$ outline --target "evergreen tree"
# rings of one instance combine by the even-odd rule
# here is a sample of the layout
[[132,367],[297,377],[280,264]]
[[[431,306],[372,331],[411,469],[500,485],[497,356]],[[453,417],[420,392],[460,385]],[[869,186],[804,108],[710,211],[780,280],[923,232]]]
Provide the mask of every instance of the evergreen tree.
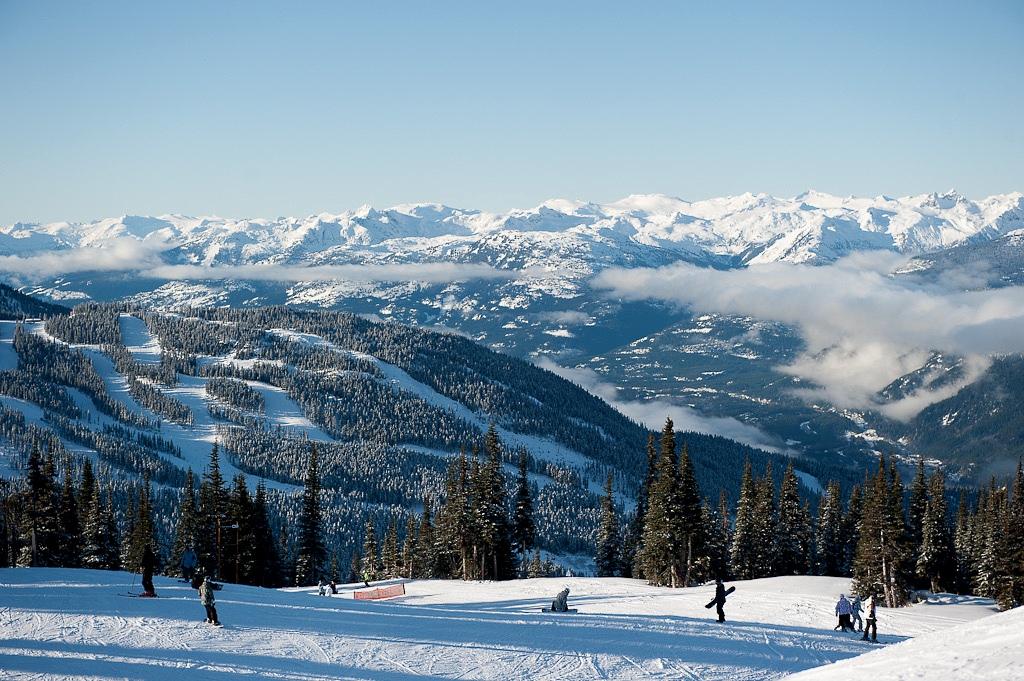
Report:
[[228,581],[252,585],[257,583],[254,579],[254,553],[256,548],[254,542],[254,529],[252,524],[253,506],[247,487],[244,474],[238,473],[233,478],[233,483],[228,502],[227,514],[229,522],[221,527],[222,533],[221,540],[223,556],[222,560]]
[[945,488],[945,479],[941,470],[935,469],[928,484],[924,513],[921,518],[921,541],[917,552],[915,571],[918,578],[934,593],[942,592],[942,585],[952,582],[954,559],[952,543],[950,535]]
[[[906,523],[903,515],[901,499],[902,489],[894,467],[887,473],[885,456],[882,456],[876,476],[865,481],[863,512],[860,525],[860,538],[857,548],[853,572],[853,592],[863,597],[876,594],[882,596],[889,607],[897,607],[905,604],[908,597],[908,585],[905,580],[908,555],[906,544]],[[901,503],[897,503],[898,493]]]
[[9,567],[15,565],[16,549],[16,534],[15,529],[19,525],[15,517],[18,506],[15,495],[10,492],[8,479],[0,478],[0,568]]
[[525,569],[529,554],[536,541],[536,529],[533,502],[527,471],[528,460],[525,449],[520,455],[518,479],[512,521],[512,541],[519,554],[520,573],[525,577]]
[[430,497],[425,497],[424,506],[417,533],[416,561],[417,569],[416,576],[422,578],[431,578],[436,577],[435,534],[432,516],[432,505]]
[[219,445],[215,442],[211,452],[209,467],[203,472],[198,493],[198,524],[195,549],[197,554],[197,566],[209,574],[213,573],[218,566],[219,550],[217,539],[219,526],[227,523],[227,493],[224,480],[219,467]]
[[435,566],[435,576],[442,578],[458,577],[464,579],[469,579],[470,561],[470,551],[475,542],[469,502],[469,467],[465,450],[461,450],[458,456],[450,463],[445,482],[445,500],[438,513],[436,541],[437,550]]
[[79,518],[79,504],[75,495],[75,488],[72,477],[72,462],[69,455],[65,463],[65,475],[58,503],[58,509],[60,529],[60,546],[58,563],[64,567],[76,568],[80,567],[81,555],[81,526]]
[[754,571],[755,577],[769,577],[775,574],[776,557],[775,552],[775,529],[776,519],[775,490],[771,462],[766,464],[765,476],[755,481],[755,495],[754,510],[752,518],[753,536],[753,541],[755,549],[754,564]]
[[857,547],[860,541],[861,521],[863,509],[863,497],[862,488],[858,483],[852,487],[846,510],[843,516],[842,529],[843,560],[841,570],[841,575],[852,575]]
[[998,589],[998,548],[1002,541],[1002,525],[999,521],[1006,498],[1006,489],[997,488],[993,479],[989,487],[985,488],[979,498],[977,510],[973,516],[972,577],[972,589],[976,595],[992,598],[996,596]]
[[423,572],[422,565],[418,560],[418,556],[417,545],[418,541],[417,530],[417,519],[414,513],[410,513],[406,525],[406,531],[401,553],[401,576],[408,578],[415,578],[420,576]]
[[365,527],[364,540],[362,550],[361,578],[370,581],[378,579],[379,572],[378,549],[377,537],[372,515],[368,517]]
[[965,492],[961,490],[954,528],[954,579],[953,588],[955,593],[959,594],[969,592],[973,571],[973,523]]
[[650,490],[640,560],[644,574],[650,584],[657,586],[668,585],[675,587],[681,583],[680,565],[678,559],[683,531],[680,495],[680,469],[674,441],[674,429],[672,420],[667,418],[660,443],[661,448],[656,471],[656,476]]
[[729,571],[730,549],[732,542],[732,532],[726,491],[721,489],[718,505],[713,509],[709,507],[707,511],[709,532],[707,549],[710,573],[707,577],[725,580],[732,578]]
[[148,474],[144,474],[142,482],[138,487],[137,495],[137,501],[134,505],[134,511],[133,520],[123,556],[123,563],[130,571],[142,573],[142,560],[145,548],[148,545],[155,555],[159,557],[159,550],[153,518],[151,488],[149,481]]
[[169,562],[169,572],[174,575],[181,575],[180,567],[182,555],[190,547],[194,548],[197,544],[200,532],[200,524],[195,493],[194,475],[190,466],[186,474],[186,482],[181,494],[181,500],[179,508],[178,519]]
[[278,547],[274,540],[274,533],[269,519],[267,499],[267,490],[264,480],[259,481],[252,504],[250,521],[252,541],[251,567],[248,576],[251,584],[271,588],[275,588],[287,583],[283,573],[282,562]]
[[907,511],[908,540],[912,553],[910,558],[915,564],[918,560],[917,551],[921,545],[923,537],[922,533],[925,513],[929,499],[928,484],[923,457],[918,459],[918,463],[915,476],[909,490],[910,494]]
[[784,473],[780,488],[778,509],[775,526],[775,571],[776,575],[801,575],[808,573],[809,563],[809,540],[810,536],[809,521],[799,495],[799,482],[794,471],[791,459]]
[[843,537],[843,516],[841,490],[838,482],[831,480],[826,489],[825,495],[819,506],[815,535],[815,573],[824,576],[840,576],[844,574],[845,543]]
[[511,577],[513,561],[509,522],[506,514],[505,479],[499,455],[499,445],[496,439],[492,441],[488,439],[488,459],[477,468],[479,472],[472,487],[472,506],[474,523],[477,533],[478,545],[479,575],[481,579],[506,579]]
[[299,519],[298,542],[296,549],[296,572],[295,579],[297,585],[314,585],[324,576],[326,565],[326,552],[323,541],[322,524],[322,513],[320,503],[320,488],[318,468],[317,449],[314,443],[304,483],[302,512]]
[[92,505],[95,494],[96,482],[90,458],[83,457],[80,485],[77,494],[77,512],[79,523],[79,531],[80,563],[81,561],[81,554],[86,542],[86,524],[92,515]]
[[757,577],[757,548],[755,535],[754,516],[756,504],[756,489],[749,458],[745,465],[737,507],[730,558],[731,571],[735,579],[747,580]]
[[622,559],[633,578],[644,578],[642,567],[640,562],[644,528],[646,523],[647,506],[649,501],[650,489],[656,476],[657,461],[658,457],[654,445],[654,433],[649,433],[647,448],[647,467],[645,476],[639,487],[635,509],[627,529]]
[[90,505],[90,516],[84,527],[85,541],[83,545],[82,563],[85,568],[95,569],[116,570],[120,568],[120,556],[118,530],[111,504],[112,494],[108,488],[105,502],[100,487],[94,486],[93,499]]
[[397,518],[393,515],[383,544],[381,560],[384,577],[388,579],[392,579],[400,576],[398,544]]
[[707,560],[705,553],[707,519],[703,512],[700,493],[693,464],[688,452],[688,446],[684,443],[680,457],[679,489],[680,533],[680,544],[678,549],[682,571],[682,587],[689,587],[694,580],[698,563],[706,564]]
[[58,523],[58,500],[55,479],[55,469],[51,453],[44,458],[39,451],[38,442],[34,442],[26,467],[26,488],[22,497],[22,525],[20,533],[21,550],[18,561],[18,566],[51,567],[59,567],[61,533]]
[[608,577],[617,576],[620,571],[619,521],[616,511],[612,487],[613,483],[613,475],[609,471],[603,494],[600,501],[601,509],[601,517],[597,537],[597,552],[595,560],[598,577]]
[[997,549],[996,567],[997,571],[995,597],[1001,610],[1007,610],[1024,604],[1024,469],[1019,461],[1013,486],[1012,495],[1003,506],[998,522],[1002,526]]

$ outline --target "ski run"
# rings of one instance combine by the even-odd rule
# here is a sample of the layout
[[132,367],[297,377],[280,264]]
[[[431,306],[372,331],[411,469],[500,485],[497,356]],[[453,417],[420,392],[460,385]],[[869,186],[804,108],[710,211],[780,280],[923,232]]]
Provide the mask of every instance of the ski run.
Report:
[[[320,597],[315,587],[272,590],[228,584],[216,596],[223,629],[208,625],[196,591],[174,578],[154,577],[157,598],[122,598],[141,589],[132,573],[46,568],[0,568],[0,679],[142,679],[153,680],[246,679],[410,681],[414,679],[645,680],[859,679],[1024,680],[1024,608],[999,614],[989,599],[943,595],[900,609],[879,608],[877,644],[835,630],[834,603],[850,587],[848,578],[786,577],[728,583],[737,588],[725,605],[726,623],[704,607],[714,593],[714,583],[685,589],[653,588],[637,580],[577,577],[496,582],[406,581],[406,595],[384,601],[355,600],[353,593],[364,585],[343,585],[336,596]],[[570,589],[567,603],[578,613],[541,613],[564,587]]]

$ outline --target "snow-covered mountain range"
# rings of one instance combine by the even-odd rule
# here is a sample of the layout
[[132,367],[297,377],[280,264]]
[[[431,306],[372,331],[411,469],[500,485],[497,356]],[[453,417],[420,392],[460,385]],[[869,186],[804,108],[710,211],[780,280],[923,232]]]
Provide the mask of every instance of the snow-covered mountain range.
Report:
[[[372,318],[456,331],[503,352],[557,365],[604,398],[630,406],[629,415],[657,429],[672,408],[698,410],[693,420],[671,411],[679,425],[759,444],[830,454],[857,440],[859,448],[916,446],[888,421],[905,421],[977,380],[992,357],[1022,352],[1020,285],[1024,280],[1024,192],[971,200],[951,191],[910,197],[841,198],[811,191],[791,199],[752,194],[693,202],[660,195],[633,196],[607,205],[554,199],[532,209],[499,214],[430,204],[413,204],[299,218],[239,219],[175,216],[113,218],[86,223],[16,224],[0,229],[0,272],[7,284],[54,302],[130,300],[150,307],[287,305],[345,310]],[[949,376],[922,382],[903,378],[924,370],[938,356],[948,357]],[[946,427],[944,416],[932,424],[913,423],[915,434]]]
[[790,200],[753,194],[694,202],[658,195],[634,196],[606,205],[554,199],[532,209],[497,214],[433,204],[411,204],[380,210],[367,206],[337,215],[325,213],[305,218],[237,219],[167,215],[156,218],[128,216],[85,223],[15,224],[0,230],[0,255],[19,256],[110,246],[129,240],[143,245],[163,263],[207,265],[298,264],[306,265],[413,262],[484,262],[503,269],[553,265],[551,258],[575,254],[597,268],[602,264],[654,263],[676,258],[709,263],[737,265],[783,261],[799,263],[830,262],[856,251],[887,250],[916,255],[970,242],[987,240],[1024,228],[1024,194],[1016,193],[972,201],[954,192],[899,198],[841,198],[809,191]]

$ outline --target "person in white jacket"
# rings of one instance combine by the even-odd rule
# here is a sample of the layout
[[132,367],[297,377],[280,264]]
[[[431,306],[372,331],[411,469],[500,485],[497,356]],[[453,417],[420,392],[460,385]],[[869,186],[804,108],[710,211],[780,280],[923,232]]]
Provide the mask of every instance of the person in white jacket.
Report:
[[876,599],[872,594],[866,602],[866,617],[862,640],[868,640],[869,630],[871,631],[871,642],[877,642],[876,609]]

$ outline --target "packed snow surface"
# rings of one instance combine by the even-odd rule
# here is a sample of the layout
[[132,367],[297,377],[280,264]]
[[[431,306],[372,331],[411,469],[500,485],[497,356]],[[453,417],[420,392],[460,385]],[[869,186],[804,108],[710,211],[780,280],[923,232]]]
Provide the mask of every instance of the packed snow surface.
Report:
[[[344,585],[335,597],[320,597],[314,588],[271,590],[227,584],[215,594],[223,629],[208,625],[195,591],[176,579],[155,577],[156,600],[122,595],[140,591],[135,575],[85,570],[10,568],[0,571],[0,678],[9,679],[289,679],[356,679],[402,681],[414,679],[689,679],[777,679],[801,672],[797,678],[946,679],[1024,679],[1024,610],[997,614],[990,600],[940,595],[930,602],[896,610],[879,609],[879,645],[860,641],[858,636],[834,631],[834,602],[849,587],[849,579],[794,577],[738,582],[726,606],[727,623],[719,624],[705,605],[713,596],[713,585],[673,590],[626,579],[558,578],[493,583],[426,580],[407,581],[405,596],[378,602],[355,600],[352,592],[363,585]],[[540,611],[567,585],[576,614],[547,614]]]

